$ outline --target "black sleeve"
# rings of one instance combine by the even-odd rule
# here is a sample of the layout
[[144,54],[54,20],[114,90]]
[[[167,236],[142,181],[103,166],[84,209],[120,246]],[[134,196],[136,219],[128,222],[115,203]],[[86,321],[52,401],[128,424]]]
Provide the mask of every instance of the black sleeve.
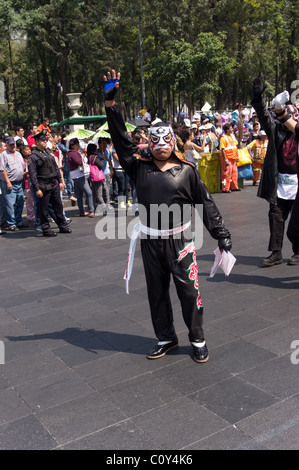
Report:
[[122,167],[125,171],[133,180],[135,182],[137,167],[139,160],[134,157],[138,152],[139,148],[135,145],[128,135],[124,121],[120,111],[117,105],[106,108],[107,120],[108,120],[109,132],[111,136],[114,147],[120,163]]
[[225,238],[230,237],[230,233],[225,226],[223,219],[217,207],[215,202],[203,181],[198,171],[195,168],[195,177],[194,200],[195,204],[203,204],[203,222],[211,237],[217,240],[220,238]]
[[30,180],[30,181],[35,192],[39,190],[40,189],[39,186],[37,177],[36,164],[36,158],[33,153],[29,156],[28,163],[28,169]]
[[299,143],[299,122],[298,122],[295,127],[295,133],[296,139]]

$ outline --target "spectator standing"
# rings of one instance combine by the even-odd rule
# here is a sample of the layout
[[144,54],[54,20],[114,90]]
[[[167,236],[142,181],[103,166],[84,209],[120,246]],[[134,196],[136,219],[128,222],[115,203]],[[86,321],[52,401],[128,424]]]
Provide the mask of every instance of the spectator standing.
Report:
[[[80,147],[79,139],[74,138],[69,141],[68,162],[69,167],[70,171],[70,175],[74,182],[77,197],[77,201],[79,209],[80,216],[83,217],[85,216],[94,217],[94,208],[92,191],[88,182],[84,175],[84,163],[83,158],[79,151]],[[83,196],[85,193],[88,208],[88,212],[85,212],[83,202]]]
[[233,131],[233,127],[231,123],[226,123],[223,128],[224,132],[220,138],[221,167],[221,177],[222,193],[229,193],[232,191],[241,191],[238,187],[238,170],[237,166],[238,154],[238,143],[234,135]]
[[7,150],[3,151],[0,158],[1,188],[4,198],[6,206],[6,214],[8,226],[8,231],[18,231],[18,229],[24,227],[23,223],[22,214],[24,203],[23,183],[24,173],[24,163],[22,155],[16,150],[16,145],[14,137],[8,137],[6,141]]
[[[0,181],[0,235],[6,233],[4,229],[5,228],[7,228],[6,215],[6,208],[4,196],[3,196],[1,188],[1,179]],[[1,161],[1,156],[2,152],[6,150],[6,145],[4,141],[0,141],[0,163]]]
[[72,206],[75,206],[77,199],[73,194],[74,184],[72,179],[70,175],[70,171],[67,158],[68,150],[68,145],[66,139],[65,141],[66,135],[66,133],[62,133],[59,141],[57,145],[60,150],[61,150],[63,157],[63,174],[65,185],[66,191],[68,198],[71,202]]
[[27,141],[25,137],[24,136],[24,130],[22,126],[19,126],[15,128],[15,132],[16,134],[14,138],[15,142],[18,142],[16,141],[21,140],[24,145],[27,145]]
[[34,134],[35,136],[38,132],[38,128],[36,124],[32,124],[30,127],[30,133],[27,138],[27,142],[29,146],[31,151],[32,151],[32,148],[36,146],[34,138]]
[[264,161],[267,149],[268,144],[268,140],[265,131],[261,130],[259,134],[256,139],[254,139],[251,143],[247,145],[247,147],[252,158],[252,168],[254,177],[253,178],[253,186],[256,186],[260,176]]
[[71,229],[67,225],[67,223],[63,214],[63,205],[61,199],[60,192],[63,188],[60,170],[59,170],[54,156],[47,147],[47,131],[43,131],[35,135],[36,146],[33,150],[29,158],[28,166],[30,179],[37,198],[39,198],[39,209],[40,221],[44,237],[55,237],[57,233],[51,230],[49,222],[49,204],[51,204],[61,233],[72,233]]
[[35,221],[34,204],[32,193],[30,186],[31,186],[30,182],[28,166],[28,159],[31,152],[29,145],[22,145],[19,149],[20,152],[24,160],[24,190],[25,200],[27,219],[31,221]]
[[98,149],[97,154],[100,159],[103,163],[103,167],[102,169],[105,176],[105,180],[103,184],[103,198],[105,203],[107,207],[107,211],[114,211],[110,204],[110,187],[112,176],[113,178],[114,170],[112,160],[111,152],[108,147],[108,140],[104,138],[98,138]]

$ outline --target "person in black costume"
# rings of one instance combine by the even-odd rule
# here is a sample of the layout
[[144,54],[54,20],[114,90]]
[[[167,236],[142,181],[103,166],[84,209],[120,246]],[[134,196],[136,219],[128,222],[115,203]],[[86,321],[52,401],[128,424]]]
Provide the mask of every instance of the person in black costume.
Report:
[[[298,209],[294,208],[294,203],[298,189],[298,165],[296,161],[296,157],[298,153],[298,144],[296,141],[294,133],[284,126],[282,121],[279,120],[279,116],[280,109],[276,109],[276,118],[272,117],[267,109],[264,101],[262,95],[265,88],[260,77],[256,77],[253,82],[253,98],[251,103],[257,114],[262,128],[266,133],[269,140],[259,187],[257,194],[258,197],[265,199],[269,202],[269,213],[268,213],[270,232],[270,238],[268,248],[271,253],[268,257],[262,260],[262,267],[269,267],[283,263],[282,251],[285,223],[289,215],[292,214],[290,219],[287,233],[291,231],[295,218]],[[291,240],[294,253],[288,262],[288,265],[299,264],[299,239],[295,237]]]
[[[274,100],[274,109],[277,118],[285,127],[288,131],[293,133],[297,143],[299,143],[299,115],[298,108],[294,105],[289,103],[289,93],[285,91],[279,94]],[[299,189],[297,189],[297,193],[293,205],[287,232],[287,236],[293,247],[299,247]],[[290,265],[299,265],[299,252],[295,249],[293,254],[288,263]],[[298,145],[296,154],[297,166],[297,180],[299,180],[299,145]]]
[[[189,332],[189,339],[192,345],[194,360],[199,363],[206,362],[209,356],[203,330],[203,307],[198,287],[197,268],[194,241],[186,236],[186,229],[190,223],[184,219],[183,206],[203,205],[203,222],[212,237],[217,240],[219,249],[229,251],[232,245],[230,234],[225,225],[216,205],[193,164],[181,160],[174,154],[175,140],[171,127],[165,123],[159,122],[151,127],[149,137],[150,159],[144,160],[136,157],[138,148],[128,136],[123,118],[114,98],[119,86],[120,74],[113,71],[105,76],[104,96],[109,130],[113,143],[122,166],[136,186],[139,208],[144,208],[139,213],[142,233],[146,235],[141,238],[141,250],[144,267],[152,321],[158,344],[148,353],[147,358],[154,359],[162,357],[169,351],[178,346],[178,341],[174,327],[171,301],[169,293],[171,274],[180,300],[184,320]],[[161,218],[153,222],[150,216],[152,207],[161,204],[168,206],[179,205],[180,211],[168,219],[166,228]]]
[[63,213],[63,207],[61,199],[60,192],[63,188],[61,174],[56,162],[55,157],[47,147],[47,132],[44,130],[34,136],[36,147],[34,147],[30,156],[29,155],[28,169],[31,183],[35,192],[39,200],[38,205],[40,216],[40,221],[43,233],[43,236],[52,237],[56,236],[56,232],[50,229],[49,216],[49,203],[51,203],[55,216],[55,220],[61,233],[70,233],[73,231],[69,228]]

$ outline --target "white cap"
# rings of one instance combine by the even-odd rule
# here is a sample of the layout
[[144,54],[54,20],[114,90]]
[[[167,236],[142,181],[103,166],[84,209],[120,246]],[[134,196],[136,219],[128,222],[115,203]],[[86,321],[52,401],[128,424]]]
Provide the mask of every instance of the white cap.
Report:
[[160,118],[156,118],[155,120],[151,122],[151,125],[153,125],[159,122],[163,122],[162,121]]
[[185,118],[184,121],[184,125],[185,123],[186,127],[190,127],[190,119]]

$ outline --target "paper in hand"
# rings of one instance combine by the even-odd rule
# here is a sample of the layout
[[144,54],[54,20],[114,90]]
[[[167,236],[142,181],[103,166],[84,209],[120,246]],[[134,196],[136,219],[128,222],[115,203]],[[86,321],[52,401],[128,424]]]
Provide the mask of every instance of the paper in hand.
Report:
[[214,252],[215,256],[215,261],[210,273],[210,278],[214,277],[214,276],[216,272],[219,267],[223,270],[224,273],[227,277],[229,275],[236,261],[236,259],[231,253],[224,250],[223,249],[222,253],[218,247]]

